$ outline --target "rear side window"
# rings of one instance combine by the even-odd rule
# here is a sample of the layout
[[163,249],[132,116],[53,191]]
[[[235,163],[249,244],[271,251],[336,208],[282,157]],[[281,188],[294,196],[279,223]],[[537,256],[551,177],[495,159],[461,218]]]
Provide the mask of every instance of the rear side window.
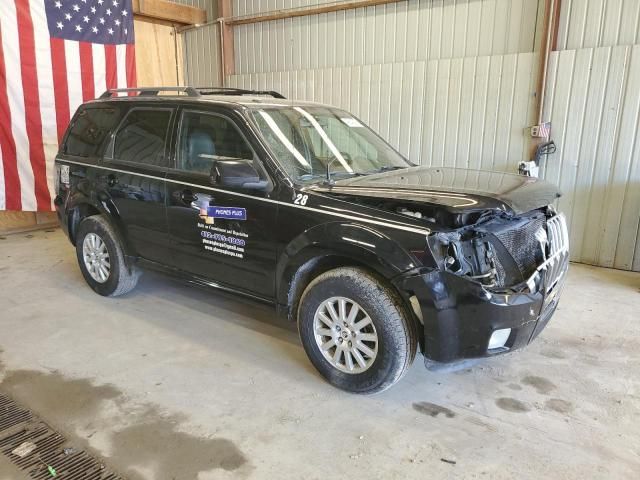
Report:
[[103,107],[99,108],[86,108],[80,111],[76,116],[67,136],[65,145],[63,150],[66,154],[83,157],[91,157],[101,155],[105,143],[109,136],[109,133],[114,129],[120,118],[119,110],[109,107]]
[[167,109],[135,109],[130,111],[114,135],[112,159],[116,160],[163,167],[168,164],[165,152],[166,138],[172,111]]

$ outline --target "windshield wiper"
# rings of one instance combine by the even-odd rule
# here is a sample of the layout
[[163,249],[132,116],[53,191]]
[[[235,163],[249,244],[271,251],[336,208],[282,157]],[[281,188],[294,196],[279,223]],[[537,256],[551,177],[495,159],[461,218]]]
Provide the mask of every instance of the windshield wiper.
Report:
[[335,157],[327,163],[326,170],[326,174],[325,185],[332,186],[335,182],[333,176],[337,174],[343,175],[356,176],[360,176],[365,175],[364,173],[356,172],[351,171],[351,172],[346,171],[342,172],[331,172],[331,165],[339,158]]
[[407,167],[386,165],[381,167],[378,169],[366,172],[335,172],[331,171],[331,165],[338,159],[334,157],[331,161],[328,162],[326,168],[326,172],[324,184],[330,186],[334,185],[335,183],[334,177],[337,175],[347,175],[355,177],[358,176],[365,176],[373,174],[402,169],[409,167]]
[[[328,182],[327,177],[325,172],[321,174],[306,174],[298,176],[298,180],[305,181],[310,181],[316,179],[323,179],[323,183],[326,185]],[[334,172],[330,172],[331,180],[331,185],[335,184],[335,177],[338,176],[348,175],[349,176],[365,176],[365,173],[357,172]]]
[[369,173],[383,173],[383,172],[395,170],[407,168],[407,167],[398,166],[386,165]]

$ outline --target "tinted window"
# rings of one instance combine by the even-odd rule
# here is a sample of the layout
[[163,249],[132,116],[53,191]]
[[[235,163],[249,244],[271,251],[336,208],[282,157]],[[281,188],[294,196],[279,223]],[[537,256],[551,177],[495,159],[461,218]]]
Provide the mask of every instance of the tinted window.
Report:
[[109,134],[116,125],[120,118],[119,111],[114,108],[89,108],[81,110],[75,118],[67,137],[64,152],[70,155],[85,157],[97,156],[101,154],[105,141],[109,138]]
[[190,112],[186,112],[183,116],[179,145],[178,168],[184,170],[205,174],[209,174],[214,161],[228,159],[253,159],[253,152],[234,124],[224,117],[209,114]]
[[119,160],[157,166],[166,166],[167,162],[165,154],[165,141],[172,111],[166,110],[155,110],[133,109],[127,116],[119,128],[115,136],[113,150],[113,158]]

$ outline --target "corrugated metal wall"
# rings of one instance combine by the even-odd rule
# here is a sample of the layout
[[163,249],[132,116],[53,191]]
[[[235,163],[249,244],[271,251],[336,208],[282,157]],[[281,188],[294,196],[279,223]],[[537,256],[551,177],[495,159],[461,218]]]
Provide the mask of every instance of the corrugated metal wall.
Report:
[[640,271],[640,237],[638,232],[640,221],[640,45],[567,50],[553,53],[550,74],[550,94],[546,108],[552,124],[552,135],[558,146],[558,152],[547,160],[544,177],[558,184],[564,193],[559,206],[568,215],[573,260],[603,266]]
[[552,54],[544,119],[552,121],[552,137],[558,146],[558,152],[549,158],[543,172],[545,178],[559,184],[565,195],[560,201],[560,208],[568,214],[573,260],[603,266],[640,271],[640,0],[563,0],[558,35],[558,51]]
[[311,100],[334,105],[349,110],[377,131],[402,153],[417,163],[436,166],[445,165],[473,168],[513,171],[526,154],[526,139],[522,126],[531,124],[534,111],[534,104],[536,53],[518,54],[423,61],[236,75],[229,78],[229,86],[259,89],[277,89],[289,98]]
[[204,26],[186,30],[183,34],[183,57],[185,84],[196,86],[222,86],[221,57],[219,25],[214,23]]
[[209,21],[217,19],[217,0],[170,0],[170,1],[203,9],[207,11],[207,17]]
[[[468,57],[533,52],[536,36],[538,2],[533,0],[410,0],[372,7],[244,25],[234,27],[236,74],[325,68],[326,67],[377,64],[448,58]],[[264,2],[249,1],[235,3],[239,9],[234,15],[263,12],[267,9],[283,8],[295,2]]]
[[259,14],[279,10],[313,6],[325,4],[337,3],[332,0],[240,0],[233,3],[234,11],[234,16],[256,15]]
[[605,46],[628,45],[640,43],[640,0],[562,0],[562,7],[559,26],[558,43],[558,50],[586,48]]
[[[537,66],[535,51],[541,17],[537,14],[542,2],[531,0],[410,0],[379,6],[234,27],[236,75],[227,78],[229,86],[280,89],[287,97],[319,101],[343,107],[363,119],[400,151],[418,163],[429,165],[448,165],[516,171],[518,162],[526,158],[528,141],[523,129],[534,122],[535,70]],[[282,1],[239,1],[233,15],[248,15],[285,8],[323,3],[312,0]]]

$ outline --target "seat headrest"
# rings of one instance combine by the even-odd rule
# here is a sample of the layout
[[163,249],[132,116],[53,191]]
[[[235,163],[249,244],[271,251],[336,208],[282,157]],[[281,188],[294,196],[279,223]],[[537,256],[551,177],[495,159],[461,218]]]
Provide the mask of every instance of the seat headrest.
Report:
[[187,154],[186,164],[189,170],[201,171],[205,172],[209,170],[212,163],[212,159],[203,158],[199,156],[202,154],[215,155],[215,145],[209,133],[203,130],[193,130],[188,137]]
[[208,154],[214,154],[215,145],[210,135],[206,131],[200,130],[195,130],[189,135],[188,142],[188,147],[190,155],[193,154],[196,156],[203,153]]

